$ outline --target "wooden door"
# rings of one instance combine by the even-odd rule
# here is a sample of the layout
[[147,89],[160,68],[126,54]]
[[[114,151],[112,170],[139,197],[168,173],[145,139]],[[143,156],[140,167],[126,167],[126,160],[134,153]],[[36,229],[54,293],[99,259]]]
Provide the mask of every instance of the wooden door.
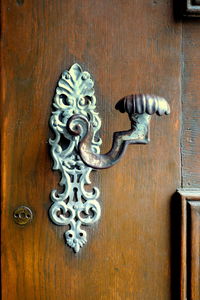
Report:
[[[195,53],[191,53],[186,39],[199,34],[199,22],[176,20],[174,16],[174,6],[171,1],[153,0],[138,1],[134,0],[69,0],[65,1],[37,0],[4,0],[2,4],[1,20],[2,24],[2,98],[1,102],[2,122],[1,129],[2,215],[2,295],[4,300],[31,299],[40,300],[77,299],[115,299],[154,300],[179,299],[173,266],[174,259],[171,235],[171,199],[177,188],[184,185],[189,161],[182,154],[182,165],[181,160],[180,142],[182,107],[186,111],[188,104],[183,95],[186,88],[188,94],[198,88],[198,82],[192,86],[192,69],[186,76],[183,67],[183,51],[187,51],[188,59],[199,53],[199,41],[193,48]],[[137,93],[150,93],[165,97],[171,105],[171,115],[163,118],[153,117],[151,123],[151,142],[147,145],[134,145],[129,147],[124,157],[117,165],[110,169],[93,172],[92,184],[98,186],[101,192],[99,201],[102,208],[102,216],[97,225],[87,228],[88,242],[76,255],[65,243],[63,237],[66,227],[53,225],[48,216],[48,210],[51,204],[49,196],[52,189],[58,186],[59,174],[52,171],[52,160],[50,156],[48,140],[51,135],[49,121],[52,108],[52,100],[60,74],[76,62],[92,74],[95,84],[97,107],[102,121],[101,134],[103,142],[102,153],[110,148],[113,132],[128,129],[130,125],[127,116],[119,114],[114,107],[117,101],[127,95]],[[32,222],[23,226],[16,224],[13,217],[13,211],[22,204],[30,208],[33,214]],[[197,89],[193,96],[197,99]],[[186,141],[182,139],[182,145],[186,145]],[[195,104],[192,109],[197,110]]]

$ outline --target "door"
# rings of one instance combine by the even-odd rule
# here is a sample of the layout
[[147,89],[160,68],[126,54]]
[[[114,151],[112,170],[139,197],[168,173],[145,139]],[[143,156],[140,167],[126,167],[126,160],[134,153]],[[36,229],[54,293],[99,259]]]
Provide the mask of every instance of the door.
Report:
[[[177,19],[174,10],[180,8],[169,1],[104,0],[66,1],[37,0],[33,1],[21,0],[11,1],[2,1],[2,99],[1,103],[2,119],[1,133],[2,209],[2,299],[7,300],[28,299],[45,300],[68,299],[73,300],[84,299],[120,299],[151,300],[178,299],[180,275],[175,268],[180,253],[172,234],[173,230],[171,221],[173,196],[178,187],[199,187],[198,148],[198,90],[200,79],[194,64],[199,64],[199,39],[200,29],[198,21]],[[49,139],[52,135],[49,124],[52,108],[52,101],[60,74],[77,62],[93,76],[97,107],[102,123],[100,134],[103,142],[100,152],[105,153],[111,146],[113,132],[130,129],[130,122],[127,117],[114,109],[117,101],[127,95],[141,93],[158,95],[167,99],[171,108],[170,116],[152,117],[151,126],[151,142],[146,145],[135,145],[129,146],[123,158],[112,168],[92,172],[91,176],[92,186],[97,186],[100,191],[99,201],[102,212],[100,220],[94,225],[86,228],[89,241],[76,254],[66,244],[63,236],[67,226],[57,226],[50,220],[48,212],[52,202],[49,195],[52,189],[57,188],[60,177],[59,172],[52,171],[53,162],[50,153]],[[29,208],[33,218],[25,225],[20,225],[15,222],[14,211],[22,205]],[[177,207],[174,219],[180,220],[180,212]],[[182,109],[185,122],[181,128]],[[197,120],[193,127],[190,120]],[[187,150],[187,145],[194,148]]]

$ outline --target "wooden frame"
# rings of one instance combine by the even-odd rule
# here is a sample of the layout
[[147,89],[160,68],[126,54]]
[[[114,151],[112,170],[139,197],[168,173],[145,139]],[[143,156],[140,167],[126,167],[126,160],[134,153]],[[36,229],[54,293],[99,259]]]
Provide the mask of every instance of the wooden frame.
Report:
[[191,17],[200,17],[200,0],[185,0],[185,3],[184,16]]
[[178,192],[181,197],[181,259],[180,268],[181,266],[180,275],[180,299],[183,300],[187,299],[190,300],[195,300],[200,299],[200,286],[199,282],[200,278],[200,264],[199,260],[200,254],[200,190],[179,190]]

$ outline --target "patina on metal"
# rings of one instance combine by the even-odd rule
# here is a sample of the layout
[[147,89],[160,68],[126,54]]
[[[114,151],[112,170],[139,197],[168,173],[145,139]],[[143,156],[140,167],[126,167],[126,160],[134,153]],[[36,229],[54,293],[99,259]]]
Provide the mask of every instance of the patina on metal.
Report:
[[123,155],[126,149],[129,144],[146,144],[150,141],[149,130],[151,115],[155,113],[160,116],[171,113],[169,105],[165,99],[157,96],[151,95],[137,94],[139,95],[131,95],[124,98],[116,104],[116,109],[123,113],[127,111],[131,122],[131,129],[126,131],[114,132],[112,147],[108,153],[104,154],[100,154],[93,152],[91,145],[94,134],[93,127],[86,117],[79,115],[75,115],[70,118],[67,124],[67,128],[71,134],[82,137],[79,144],[79,154],[85,164],[94,169],[101,169],[108,168],[116,164]]
[[130,144],[146,144],[150,141],[149,134],[149,125],[152,114],[162,115],[170,113],[169,105],[165,99],[157,96],[149,95],[133,95],[124,98],[117,103],[116,108],[121,112],[127,112],[131,122],[131,127],[128,131],[115,132],[113,136],[113,142],[111,150],[105,154],[100,154],[100,150],[101,140],[99,136],[99,130],[101,126],[101,121],[96,110],[96,100],[93,87],[94,83],[89,73],[84,71],[78,64],[74,64],[70,69],[63,72],[57,86],[53,104],[54,108],[50,120],[50,125],[55,135],[55,138],[49,140],[51,147],[51,153],[54,161],[53,170],[59,170],[61,173],[61,179],[60,184],[63,188],[62,193],[54,189],[51,193],[51,199],[53,203],[49,210],[50,219],[57,225],[63,225],[68,226],[65,236],[66,243],[77,253],[87,241],[87,232],[81,227],[85,225],[92,225],[100,219],[101,213],[101,208],[98,202],[99,194],[99,189],[95,187],[89,190],[86,186],[92,184],[89,177],[92,169],[101,169],[110,167],[118,162],[124,153],[126,148]]
[[54,109],[50,119],[50,125],[54,133],[55,137],[49,140],[51,147],[51,153],[54,161],[53,170],[59,170],[61,174],[60,184],[63,188],[62,193],[52,189],[51,196],[52,204],[49,210],[50,219],[57,225],[61,225],[68,226],[68,230],[64,234],[67,245],[71,247],[75,252],[79,252],[80,248],[87,242],[87,232],[82,228],[82,224],[88,226],[93,224],[98,221],[101,215],[101,209],[97,200],[100,193],[98,188],[85,188],[91,185],[90,176],[92,169],[84,163],[80,156],[79,149],[79,144],[82,136],[76,136],[72,135],[67,128],[68,121],[73,115],[77,114],[82,116],[89,120],[93,130],[93,137],[90,146],[94,153],[99,153],[101,142],[98,133],[101,123],[100,119],[96,110],[96,99],[94,95],[93,82],[88,72],[83,71],[79,64],[74,64],[70,69],[63,72],[57,86],[53,104]]
[[29,207],[25,206],[20,206],[16,208],[13,213],[13,217],[16,224],[17,223],[19,225],[25,225],[31,222],[33,218],[33,214],[32,211]]

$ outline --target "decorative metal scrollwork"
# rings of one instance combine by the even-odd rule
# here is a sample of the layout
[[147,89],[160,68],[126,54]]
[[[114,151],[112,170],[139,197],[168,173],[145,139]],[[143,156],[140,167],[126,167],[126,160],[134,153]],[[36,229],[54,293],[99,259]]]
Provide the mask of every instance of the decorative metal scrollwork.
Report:
[[65,236],[67,244],[74,249],[77,253],[83,245],[87,242],[87,232],[81,228],[81,225],[90,225],[99,220],[101,213],[101,209],[97,200],[99,196],[99,191],[96,187],[89,191],[85,189],[85,185],[91,185],[89,176],[92,169],[84,164],[79,154],[78,147],[81,137],[79,136],[72,136],[67,129],[66,125],[70,117],[75,114],[79,114],[90,120],[94,130],[91,147],[94,152],[98,153],[101,140],[98,135],[98,131],[101,125],[101,122],[97,112],[95,112],[96,104],[96,99],[94,95],[93,82],[88,72],[83,72],[81,68],[78,64],[74,64],[69,71],[64,71],[58,83],[53,105],[55,109],[52,113],[50,121],[50,125],[55,134],[55,138],[50,140],[51,152],[54,162],[53,169],[61,172],[61,179],[60,184],[63,188],[63,192],[60,193],[54,189],[51,194],[51,199],[53,203],[49,211],[50,218],[56,225],[70,225],[69,230],[65,232]]
[[50,125],[53,130],[55,135],[54,139],[50,139],[51,153],[54,161],[53,170],[59,170],[61,173],[60,185],[64,188],[61,193],[54,189],[51,193],[51,199],[53,203],[50,208],[49,213],[51,220],[58,225],[67,225],[69,227],[65,234],[66,243],[77,252],[87,241],[87,234],[81,225],[91,225],[99,220],[101,213],[101,209],[97,200],[100,194],[98,188],[95,187],[90,191],[84,187],[91,184],[89,176],[92,169],[99,169],[111,167],[121,158],[128,144],[146,144],[150,141],[149,134],[149,122],[153,113],[161,115],[170,113],[169,105],[165,99],[157,96],[149,95],[133,95],[125,97],[117,103],[116,108],[121,112],[127,112],[131,122],[131,129],[126,131],[115,132],[113,136],[113,144],[111,150],[105,154],[99,154],[100,150],[101,140],[99,136],[99,131],[101,124],[100,119],[96,110],[96,99],[94,95],[93,82],[88,72],[83,71],[79,64],[74,64],[70,69],[63,72],[57,86],[53,105],[55,109],[52,113],[50,120]]

